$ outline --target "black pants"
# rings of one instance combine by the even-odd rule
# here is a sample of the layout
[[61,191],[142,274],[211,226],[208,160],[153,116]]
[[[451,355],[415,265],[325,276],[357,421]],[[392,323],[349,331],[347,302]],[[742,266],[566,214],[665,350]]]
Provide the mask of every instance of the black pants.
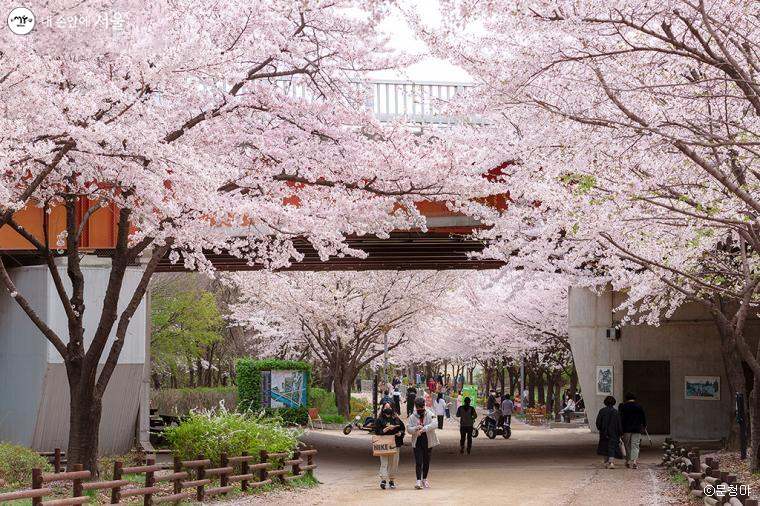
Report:
[[504,415],[503,425],[511,425],[511,415]]
[[402,413],[401,412],[400,407],[400,396],[394,396],[394,402],[393,407],[394,405],[394,411],[398,414]]
[[414,404],[416,396],[407,396],[406,405],[407,416],[411,415],[414,409]]
[[441,430],[443,429],[444,417],[443,415],[439,415],[437,416],[438,424],[438,429]]
[[472,449],[472,441],[473,427],[471,426],[468,427],[460,426],[460,448],[464,449],[465,445],[465,437],[467,440],[467,448],[468,452]]
[[430,464],[432,449],[428,447],[427,437],[421,437],[417,439],[414,451],[416,478],[417,480],[426,479],[428,475]]

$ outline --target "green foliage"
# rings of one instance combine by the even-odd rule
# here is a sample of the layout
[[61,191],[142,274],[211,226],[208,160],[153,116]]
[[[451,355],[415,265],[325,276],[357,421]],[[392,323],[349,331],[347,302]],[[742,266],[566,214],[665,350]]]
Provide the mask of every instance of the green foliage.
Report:
[[[252,411],[256,412],[264,409],[262,405],[261,378],[261,371],[286,370],[298,370],[307,372],[307,389],[306,396],[308,400],[310,389],[308,385],[311,374],[311,366],[305,362],[274,359],[267,359],[257,360],[243,357],[236,362],[236,371],[238,391],[238,409],[242,411]],[[266,413],[279,416],[286,422],[305,426],[308,422],[308,411],[306,406],[298,408],[265,408]]]
[[20,486],[29,487],[31,484],[32,468],[39,468],[45,471],[52,471],[52,467],[46,458],[41,456],[36,452],[26,447],[9,443],[0,442],[0,478],[6,481],[8,485],[16,488]]
[[159,291],[153,295],[151,302],[152,316],[151,351],[154,361],[174,370],[204,356],[207,347],[222,340],[224,321],[217,302],[216,294],[195,288],[184,291]]
[[312,387],[309,391],[309,407],[317,408],[320,415],[324,418],[324,416],[338,415],[336,399],[334,392],[329,392],[321,387]]
[[212,409],[222,405],[229,410],[237,409],[237,387],[219,387],[213,388],[200,387],[196,388],[162,389],[151,391],[151,407],[157,408],[159,414],[180,416],[188,414],[193,410]]
[[352,418],[363,411],[364,409],[369,408],[371,409],[372,404],[371,401],[366,401],[360,398],[351,396],[350,401],[350,417]]
[[336,414],[330,414],[324,415],[320,414],[321,419],[325,423],[339,424],[343,424],[346,422],[343,416]]
[[165,434],[174,453],[183,459],[193,459],[200,454],[218,464],[221,453],[226,453],[230,456],[239,456],[245,451],[252,455],[258,455],[261,449],[271,452],[283,452],[295,449],[302,432],[299,428],[285,427],[282,418],[272,416],[254,415],[250,412],[246,413],[231,412],[223,409],[195,412],[179,425],[167,428]]

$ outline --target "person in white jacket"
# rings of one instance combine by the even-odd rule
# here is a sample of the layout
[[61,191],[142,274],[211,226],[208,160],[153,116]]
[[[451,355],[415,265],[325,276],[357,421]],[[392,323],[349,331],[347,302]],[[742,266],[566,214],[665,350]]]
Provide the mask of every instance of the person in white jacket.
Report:
[[411,444],[414,453],[416,474],[416,489],[431,488],[427,478],[429,471],[432,449],[439,444],[436,432],[437,422],[432,412],[426,408],[424,399],[418,397],[415,401],[415,410],[408,419],[407,426],[408,432],[412,437]]
[[439,431],[443,429],[443,425],[446,408],[446,402],[443,398],[443,393],[438,393],[436,399],[433,404],[433,408],[434,412],[437,417],[438,427]]

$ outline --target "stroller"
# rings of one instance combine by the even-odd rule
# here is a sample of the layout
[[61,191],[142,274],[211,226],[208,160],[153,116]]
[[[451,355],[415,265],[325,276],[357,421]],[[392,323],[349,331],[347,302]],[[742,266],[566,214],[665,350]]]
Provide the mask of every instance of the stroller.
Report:
[[502,414],[502,410],[498,409],[493,412],[494,413],[487,414],[482,418],[473,432],[473,437],[477,437],[478,431],[483,431],[489,439],[495,439],[497,435],[502,435],[505,440],[511,437],[511,428],[509,424],[505,423],[505,418]]

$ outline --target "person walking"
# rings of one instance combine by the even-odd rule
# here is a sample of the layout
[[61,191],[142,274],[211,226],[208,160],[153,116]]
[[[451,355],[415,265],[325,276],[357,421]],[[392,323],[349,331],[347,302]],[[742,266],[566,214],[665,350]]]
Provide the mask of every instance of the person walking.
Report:
[[457,409],[456,415],[460,420],[460,454],[464,454],[465,442],[465,438],[467,442],[467,453],[470,454],[472,446],[472,438],[474,422],[477,417],[477,414],[475,408],[471,406],[471,401],[470,397],[464,397],[464,404]]
[[443,393],[439,392],[435,401],[433,404],[433,408],[434,412],[437,417],[438,427],[439,431],[443,429],[444,418],[446,410],[446,402],[443,398]]
[[401,394],[399,390],[398,386],[396,386],[393,392],[393,404],[395,412],[400,415],[401,411],[400,405],[401,403]]
[[407,425],[407,431],[412,435],[411,445],[413,448],[415,463],[416,480],[415,489],[431,488],[427,478],[429,470],[432,452],[432,448],[439,444],[438,438],[436,432],[436,421],[432,412],[426,408],[424,398],[417,398],[415,401],[415,410],[409,418]]
[[414,405],[417,394],[417,390],[414,385],[410,385],[407,389],[406,396],[406,406],[407,418],[411,415],[414,409]]
[[361,377],[359,376],[357,376],[356,381],[356,390],[359,394],[360,393],[362,392],[361,385]]
[[391,395],[390,394],[388,389],[383,390],[383,396],[381,399],[380,404],[381,406],[385,404],[385,403],[389,403],[393,406],[393,399]]
[[405,433],[405,428],[403,423],[394,410],[390,403],[384,403],[381,412],[375,422],[375,435],[394,435],[396,444],[395,454],[387,455],[380,455],[380,468],[379,472],[381,489],[386,489],[386,484],[392,489],[396,489],[395,480],[399,462],[399,456],[400,448],[403,444],[403,440]]
[[514,404],[510,398],[510,394],[505,394],[503,399],[501,403],[501,409],[504,420],[503,421],[503,425],[511,425],[511,416],[513,412]]
[[636,395],[632,392],[625,394],[625,402],[619,405],[618,410],[620,415],[623,435],[622,437],[626,452],[625,461],[626,467],[637,469],[640,447],[642,430],[646,430],[646,420],[645,413],[641,405],[637,401]]
[[620,449],[620,438],[623,432],[619,412],[615,409],[616,399],[611,396],[607,396],[604,400],[604,407],[600,409],[596,419],[596,427],[599,432],[599,441],[596,454],[605,457],[604,462],[607,469],[614,469],[614,458],[623,458]]

